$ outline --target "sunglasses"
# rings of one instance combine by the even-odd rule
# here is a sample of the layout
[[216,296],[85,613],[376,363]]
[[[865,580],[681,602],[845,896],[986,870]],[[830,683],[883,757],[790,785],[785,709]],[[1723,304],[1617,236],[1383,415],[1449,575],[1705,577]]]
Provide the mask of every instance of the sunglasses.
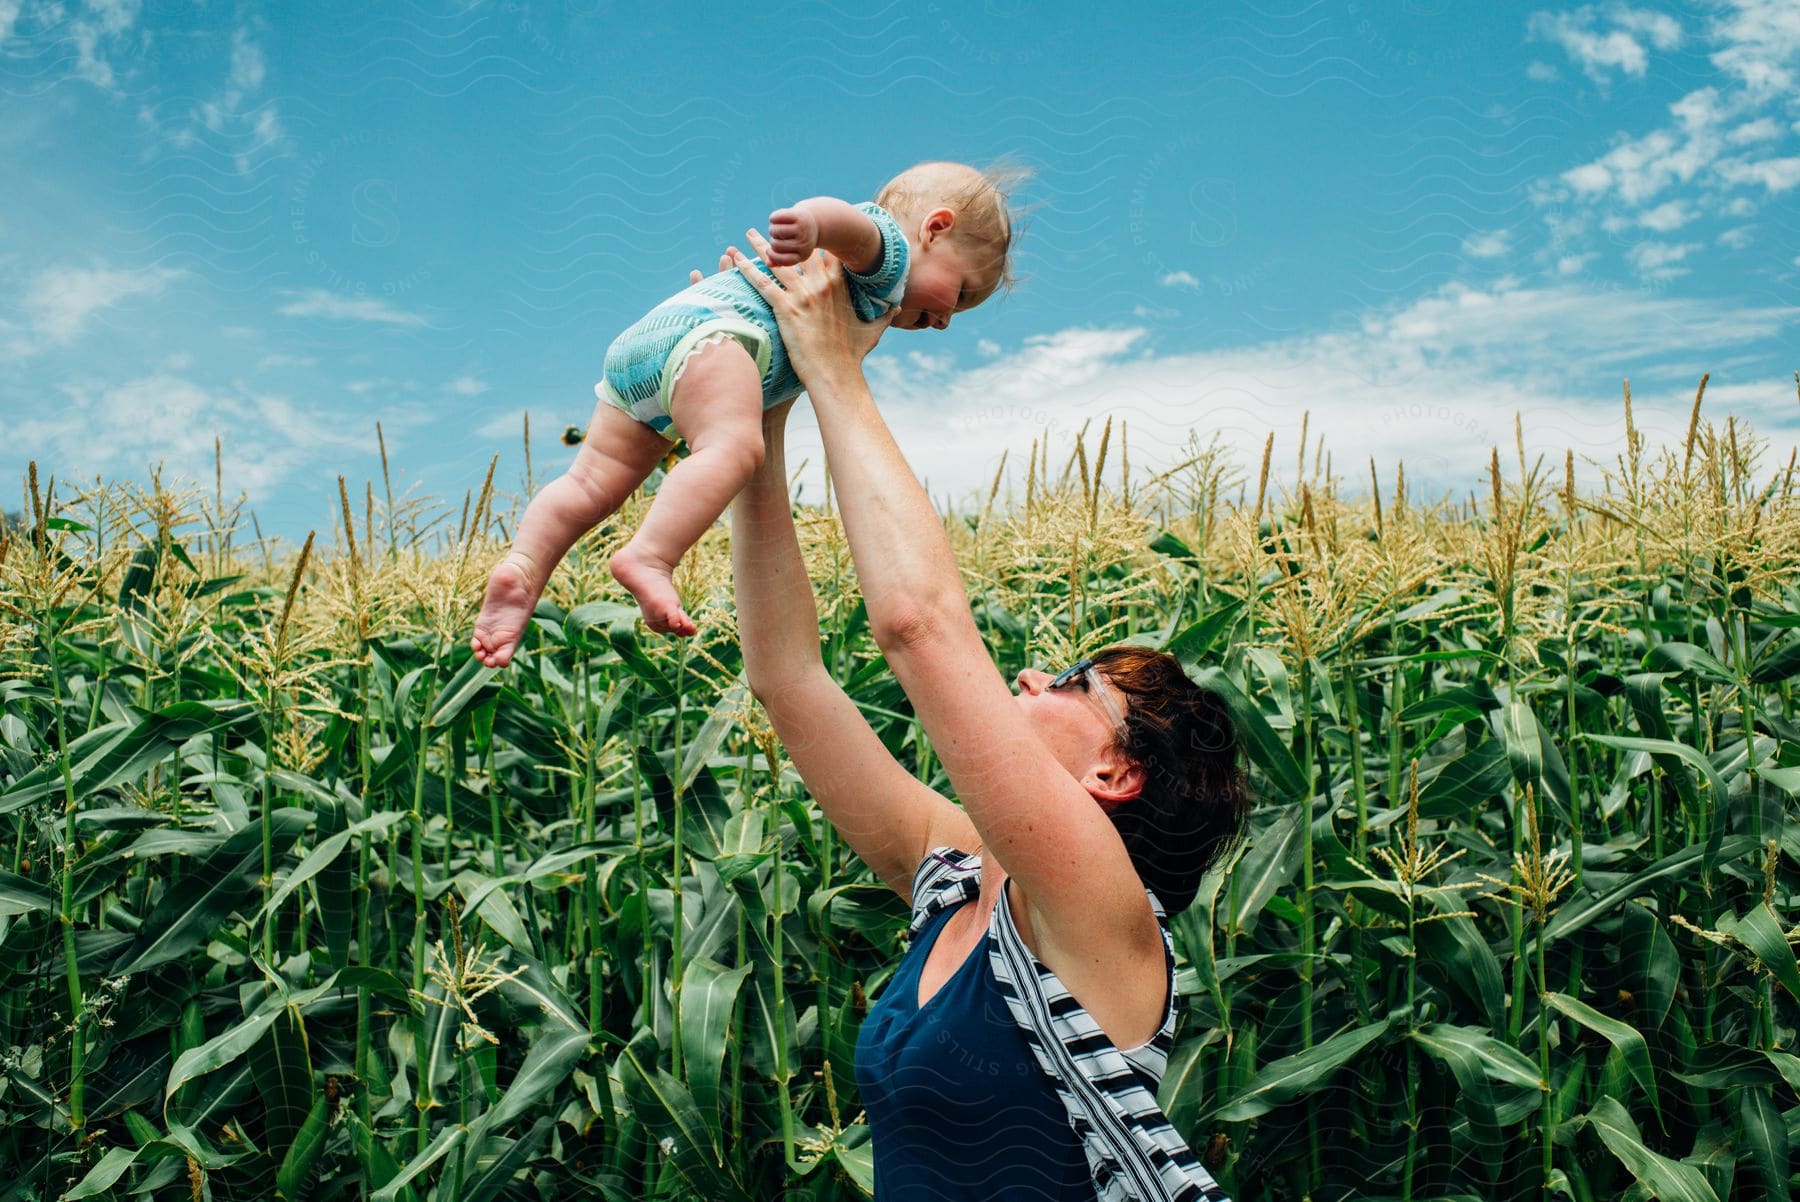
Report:
[[1120,738],[1126,737],[1125,720],[1117,705],[1105,688],[1100,675],[1090,659],[1084,658],[1058,673],[1046,684],[1046,689],[1055,689],[1078,683],[1087,695],[1098,700],[1108,714],[1115,731]]

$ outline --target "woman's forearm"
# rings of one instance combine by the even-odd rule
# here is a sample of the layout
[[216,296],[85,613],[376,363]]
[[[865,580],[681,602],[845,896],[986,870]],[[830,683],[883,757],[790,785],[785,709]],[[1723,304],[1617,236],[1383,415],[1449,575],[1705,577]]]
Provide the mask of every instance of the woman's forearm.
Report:
[[820,374],[809,386],[841,512],[873,634],[884,638],[934,614],[967,609],[967,598],[943,524],[877,411],[860,367]]
[[791,510],[784,455],[785,410],[765,415],[764,432],[766,451],[762,465],[732,503],[731,550],[739,634],[746,674],[753,689],[777,683],[785,676],[822,665],[816,601],[800,550]]

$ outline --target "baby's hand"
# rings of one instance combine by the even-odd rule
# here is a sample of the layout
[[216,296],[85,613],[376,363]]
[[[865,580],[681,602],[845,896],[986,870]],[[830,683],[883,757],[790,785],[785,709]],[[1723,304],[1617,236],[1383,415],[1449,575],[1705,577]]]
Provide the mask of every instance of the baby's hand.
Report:
[[803,262],[810,257],[818,246],[819,228],[816,216],[808,210],[799,208],[785,208],[774,211],[769,217],[769,250],[764,261],[771,266],[791,266]]

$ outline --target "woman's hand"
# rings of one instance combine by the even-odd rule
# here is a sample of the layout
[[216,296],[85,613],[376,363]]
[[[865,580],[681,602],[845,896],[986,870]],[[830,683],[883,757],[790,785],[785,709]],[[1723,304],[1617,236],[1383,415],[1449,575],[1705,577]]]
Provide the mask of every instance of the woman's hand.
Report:
[[[718,271],[723,272],[731,270],[733,266],[733,256],[736,252],[736,247],[728,247],[726,252],[722,254],[719,262]],[[693,268],[690,272],[690,284],[699,284],[705,277],[701,270]]]
[[[860,373],[862,359],[876,345],[892,320],[893,310],[875,322],[864,322],[855,314],[839,258],[821,248],[804,264],[788,267],[772,267],[773,280],[733,247],[726,254],[769,304],[778,321],[783,342],[796,375],[810,387],[834,372]],[[746,233],[753,247],[767,260],[769,244],[753,229]]]

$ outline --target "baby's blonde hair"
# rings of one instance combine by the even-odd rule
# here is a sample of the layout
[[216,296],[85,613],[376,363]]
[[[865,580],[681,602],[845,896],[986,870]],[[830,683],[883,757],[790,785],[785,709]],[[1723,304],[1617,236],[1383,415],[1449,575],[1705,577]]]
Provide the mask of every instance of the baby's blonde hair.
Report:
[[1017,281],[1012,268],[1012,254],[1018,235],[1009,201],[1013,188],[1033,174],[1029,168],[1003,160],[980,168],[957,162],[931,161],[918,163],[892,178],[876,193],[875,202],[895,215],[908,228],[938,206],[952,209],[958,217],[950,235],[961,246],[975,253],[975,261],[984,268],[997,269],[995,290],[1012,288]]

